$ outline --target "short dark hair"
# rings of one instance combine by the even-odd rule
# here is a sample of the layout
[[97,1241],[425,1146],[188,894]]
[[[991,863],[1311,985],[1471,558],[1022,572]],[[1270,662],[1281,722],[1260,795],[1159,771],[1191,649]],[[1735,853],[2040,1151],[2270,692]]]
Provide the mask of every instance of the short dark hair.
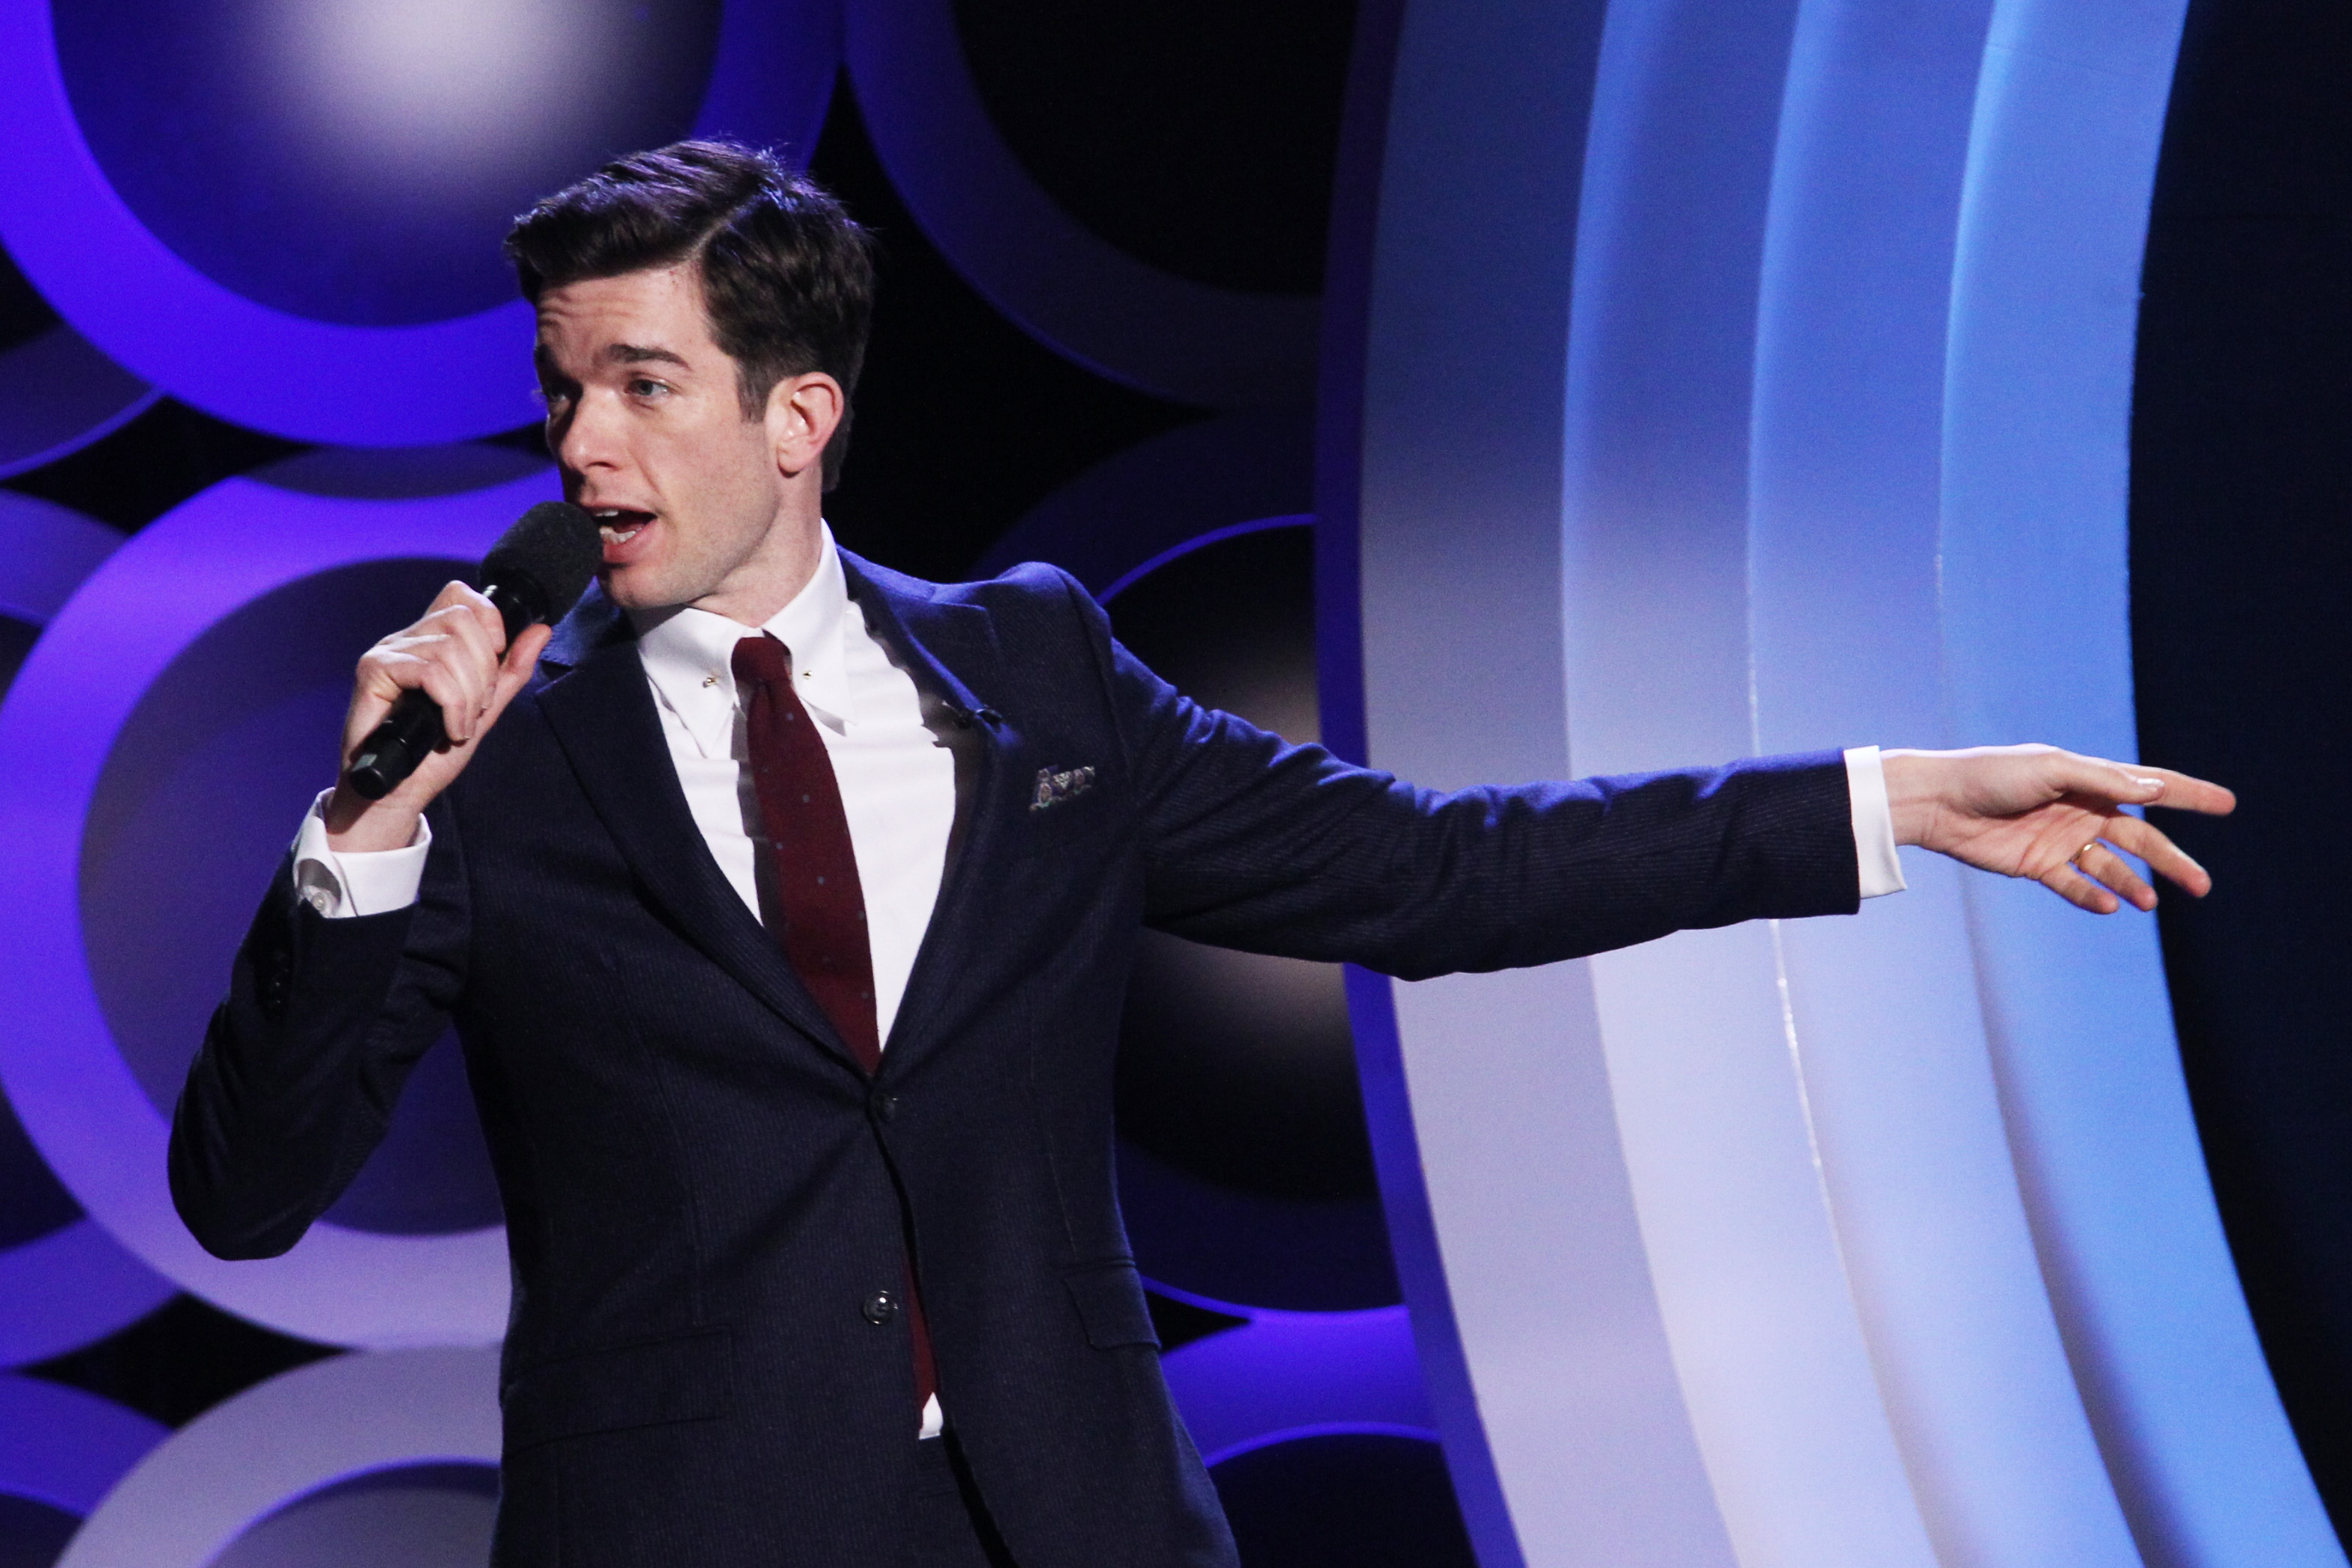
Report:
[[[830,193],[771,154],[725,141],[687,141],[618,160],[540,203],[516,221],[504,244],[526,297],[535,303],[547,288],[685,262],[697,264],[715,342],[739,364],[739,397],[746,419],[759,418],[775,384],[788,376],[821,370],[853,392],[865,356],[875,290],[871,239]],[[822,459],[824,487],[835,485],[847,444],[848,407]]]

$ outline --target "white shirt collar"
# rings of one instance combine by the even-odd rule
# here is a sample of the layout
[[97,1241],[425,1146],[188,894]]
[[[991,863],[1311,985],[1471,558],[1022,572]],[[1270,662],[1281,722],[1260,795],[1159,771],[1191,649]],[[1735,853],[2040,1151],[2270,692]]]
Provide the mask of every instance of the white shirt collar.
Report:
[[[692,607],[636,616],[641,661],[658,695],[691,732],[707,757],[730,756],[737,693],[730,664],[736,643],[753,631],[732,619]],[[791,653],[797,694],[814,716],[839,732],[853,724],[843,642],[850,604],[845,578],[829,528],[821,523],[821,556],[815,574],[793,599],[759,629],[775,636]]]

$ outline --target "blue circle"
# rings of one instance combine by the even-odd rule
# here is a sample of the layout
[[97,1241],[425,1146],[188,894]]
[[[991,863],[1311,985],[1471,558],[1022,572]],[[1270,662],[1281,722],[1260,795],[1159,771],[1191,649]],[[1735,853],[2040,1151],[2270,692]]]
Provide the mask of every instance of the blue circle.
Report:
[[0,350],[0,479],[39,467],[104,437],[152,406],[163,394],[113,361],[62,321],[36,335]]
[[[489,1499],[482,1495],[500,1448],[497,1351],[405,1350],[336,1356],[302,1366],[246,1389],[167,1437],[93,1509],[58,1568],[203,1568],[224,1562],[261,1568],[293,1560],[367,1565],[417,1560],[383,1548],[414,1544],[438,1549],[425,1561],[482,1562]],[[392,1532],[393,1540],[352,1539],[353,1530]]]
[[[85,960],[112,1040],[159,1115],[169,1118],[254,906],[310,802],[331,773],[354,664],[379,632],[404,623],[446,583],[461,563],[429,556],[358,563],[305,576],[236,608],[188,645],[155,677],[116,734],[91,799],[80,849],[79,910]],[[435,1236],[497,1227],[503,1215],[455,1039],[445,1039],[420,1060],[394,1106],[385,1135],[324,1218],[340,1227],[383,1235]]]
[[[13,900],[0,908],[0,938],[16,961],[0,967],[0,1002],[17,1025],[0,1034],[0,1080],[28,1133],[85,1210],[158,1272],[230,1312],[301,1337],[343,1344],[492,1343],[503,1334],[509,1283],[502,1228],[415,1235],[320,1222],[286,1256],[260,1262],[226,1262],[203,1252],[177,1218],[164,1180],[167,1121],[110,1030],[80,915],[84,848],[100,833],[89,820],[116,741],[152,685],[215,626],[289,585],[390,560],[475,560],[516,514],[551,493],[551,479],[540,473],[488,488],[376,501],[294,490],[245,476],[223,482],[142,530],[105,563],[50,625],[0,710],[0,812],[13,827],[0,849]],[[362,474],[297,470],[317,492],[362,488]]]
[[4,251],[0,251],[0,478],[37,467],[102,437],[151,405],[160,394],[104,356],[60,320]]
[[[415,318],[479,298],[467,284],[446,294],[275,276],[270,257],[240,256],[228,280],[211,275],[142,220],[132,198],[162,212],[168,198],[152,190],[118,191],[106,160],[125,161],[110,130],[99,132],[103,156],[78,120],[48,0],[0,0],[0,243],[62,318],[110,358],[184,401],[227,420],[292,439],[365,446],[405,446],[465,439],[534,423],[540,413],[530,393],[530,310],[518,298],[427,320]],[[821,124],[838,53],[838,16],[825,0],[743,0],[723,6],[709,80],[693,120],[692,132],[781,144],[790,155],[804,155]],[[517,0],[442,1],[431,13],[452,20]],[[289,16],[402,14],[402,7],[298,6]],[[311,308],[389,326],[312,318],[271,302],[282,295]],[[196,229],[178,221],[165,225],[184,236]]]
[[91,1513],[124,1474],[168,1435],[164,1427],[95,1394],[28,1377],[0,1375],[0,1496],[20,1499],[79,1519]]
[[[173,1288],[120,1247],[102,1228],[89,1219],[42,1160],[4,1098],[0,1098],[0,1367],[43,1361],[112,1333],[162,1304]],[[117,531],[61,506],[13,493],[0,491],[0,632],[36,634],[123,540]],[[0,667],[0,697],[16,672],[13,664]]]
[[511,300],[515,283],[498,246],[513,214],[614,155],[681,138],[692,125],[719,38],[717,0],[568,0],[559,10],[541,0],[414,0],[393,5],[331,0],[259,7],[248,0],[80,0],[52,9],[60,75],[89,149],[109,183],[145,227],[197,270],[247,298],[293,316],[364,327],[415,325],[475,314]]

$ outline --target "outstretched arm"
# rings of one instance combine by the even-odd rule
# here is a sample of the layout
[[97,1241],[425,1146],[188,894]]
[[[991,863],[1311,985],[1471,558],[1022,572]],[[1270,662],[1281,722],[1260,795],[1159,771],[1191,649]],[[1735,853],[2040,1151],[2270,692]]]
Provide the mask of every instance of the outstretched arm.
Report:
[[1985,871],[2036,880],[2080,907],[2103,915],[2117,911],[2120,898],[2145,911],[2155,907],[2158,895],[2118,850],[2198,897],[2210,890],[2210,875],[2158,829],[2123,808],[2154,806],[2220,815],[2234,810],[2235,797],[2222,787],[2168,769],[2116,763],[2045,746],[2020,746],[1949,751],[1887,750],[1882,756],[1896,841],[1931,849]]

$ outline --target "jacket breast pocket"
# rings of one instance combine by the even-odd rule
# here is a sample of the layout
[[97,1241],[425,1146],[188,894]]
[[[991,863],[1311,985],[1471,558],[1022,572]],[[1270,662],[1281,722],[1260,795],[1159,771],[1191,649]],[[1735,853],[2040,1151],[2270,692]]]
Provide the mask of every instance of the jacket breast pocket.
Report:
[[1121,1262],[1073,1271],[1064,1278],[1076,1306],[1088,1343],[1095,1348],[1107,1350],[1130,1345],[1159,1346],[1160,1343],[1151,1321],[1136,1267],[1132,1262]]
[[730,1412],[733,1388],[732,1343],[729,1330],[714,1329],[680,1336],[635,1343],[560,1358],[516,1374],[502,1390],[506,1441],[509,1452],[572,1437],[628,1428],[717,1418]]

